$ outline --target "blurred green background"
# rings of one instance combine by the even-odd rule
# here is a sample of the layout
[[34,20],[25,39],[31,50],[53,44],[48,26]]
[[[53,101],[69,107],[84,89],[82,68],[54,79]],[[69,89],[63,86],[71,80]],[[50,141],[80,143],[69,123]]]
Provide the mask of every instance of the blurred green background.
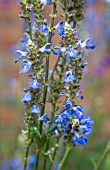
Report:
[[[85,72],[84,78],[82,84],[82,93],[84,96],[84,101],[76,100],[77,104],[83,105],[85,109],[85,112],[91,115],[95,122],[93,126],[93,133],[89,136],[89,140],[87,146],[76,146],[71,152],[66,163],[65,162],[64,170],[93,170],[94,162],[98,161],[106,146],[110,139],[110,7],[109,0],[107,4],[104,0],[88,0],[86,12],[85,19],[81,25],[81,36],[83,39],[88,38],[89,35],[93,37],[95,36],[94,40],[96,43],[97,48],[93,51],[87,52],[86,58],[88,62],[88,67]],[[19,15],[19,8],[17,0],[0,0],[0,74],[1,72],[0,79],[0,140],[0,170],[8,170],[8,166],[10,170],[17,169],[10,165],[6,166],[7,161],[9,161],[16,156],[20,156],[23,160],[24,150],[24,144],[23,140],[20,135],[21,130],[24,126],[23,120],[24,106],[20,102],[21,97],[23,93],[22,89],[26,87],[26,76],[22,75],[18,73],[21,67],[20,63],[15,65],[14,62],[16,58],[15,52],[17,48],[19,40],[23,35],[23,21],[20,20]],[[105,158],[100,167],[100,170],[110,170],[110,155],[109,151]],[[44,16],[48,17],[49,6],[44,12]],[[59,9],[59,15],[60,13],[60,7]],[[16,165],[16,162],[12,163]]]

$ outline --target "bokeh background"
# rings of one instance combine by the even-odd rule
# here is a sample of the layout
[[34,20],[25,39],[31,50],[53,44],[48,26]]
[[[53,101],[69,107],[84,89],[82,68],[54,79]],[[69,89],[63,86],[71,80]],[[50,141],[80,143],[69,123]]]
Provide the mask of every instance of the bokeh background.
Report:
[[[106,146],[110,139],[110,0],[87,0],[87,6],[84,20],[80,28],[81,36],[83,39],[91,37],[96,44],[97,48],[87,53],[86,58],[88,62],[88,67],[85,72],[84,79],[82,83],[82,93],[84,97],[83,101],[78,100],[77,103],[83,105],[85,109],[85,112],[91,115],[95,122],[93,129],[93,133],[90,135],[89,140],[87,145],[83,147],[81,146],[76,146],[71,152],[65,165],[64,170],[90,170],[94,169],[94,163],[98,161]],[[19,166],[20,162],[24,155],[24,142],[21,136],[21,130],[24,126],[23,120],[24,106],[20,102],[21,97],[23,93],[23,89],[26,85],[26,76],[19,75],[19,71],[21,67],[19,63],[15,65],[14,62],[17,56],[16,56],[15,52],[19,44],[19,39],[23,37],[24,27],[24,23],[20,20],[19,15],[19,6],[17,0],[0,0],[0,170],[11,170],[15,169],[20,170]],[[110,170],[110,155],[109,150],[99,169],[101,170]],[[50,9],[49,6],[44,12],[44,16],[48,16],[48,8]],[[33,155],[30,159],[31,165],[34,161],[34,153],[32,152]]]

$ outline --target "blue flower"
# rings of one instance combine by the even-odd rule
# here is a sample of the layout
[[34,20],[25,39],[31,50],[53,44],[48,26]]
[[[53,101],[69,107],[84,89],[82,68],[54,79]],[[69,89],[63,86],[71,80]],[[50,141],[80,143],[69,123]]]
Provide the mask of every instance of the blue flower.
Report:
[[63,109],[59,115],[55,115],[55,119],[54,122],[56,125],[60,124],[63,130],[66,131],[68,130],[68,126],[70,123],[72,119],[71,112],[72,111],[68,109],[70,108],[65,108],[64,111]]
[[83,100],[83,96],[79,95],[82,93],[78,91],[76,93],[76,97],[81,98],[79,99]]
[[80,39],[78,43],[76,44],[81,46],[81,48],[85,48],[86,46],[86,49],[94,49],[96,47],[95,44],[92,43],[90,38],[87,39],[83,42],[82,43]]
[[34,89],[39,89],[40,88],[40,84],[35,77],[34,79],[29,82],[28,81],[28,86]]
[[38,24],[38,28],[40,31],[45,33],[48,34],[47,22],[44,22],[43,25]]
[[92,128],[90,126],[86,125],[80,125],[81,130],[82,128],[82,133],[88,135],[92,132]]
[[60,36],[63,36],[65,31],[64,28],[64,21],[60,21],[55,27],[55,29],[57,29]]
[[74,145],[74,146],[79,143],[79,144],[84,145],[86,144],[88,140],[86,136],[84,136],[80,135],[76,132],[74,136],[72,137],[72,141]]
[[87,143],[88,140],[86,136],[82,136],[82,134],[79,138],[78,143],[82,145],[88,144]]
[[78,51],[74,49],[72,45],[70,45],[69,48],[70,49],[66,51],[65,54],[66,55],[70,58],[76,58],[78,54]]
[[27,51],[25,51],[17,50],[16,53],[21,55],[15,60],[15,63],[17,63],[20,59],[28,56],[28,55]]
[[44,6],[49,5],[53,4],[52,3],[52,0],[41,0],[41,2]]
[[82,133],[88,135],[92,132],[92,128],[89,126],[92,124],[94,124],[94,122],[89,115],[87,115],[83,116],[83,117],[80,121],[80,127],[82,131]]
[[36,104],[36,101],[30,109],[31,112],[37,114],[41,113],[40,112],[40,109],[39,108]]
[[74,105],[72,108],[72,113],[73,113],[75,118],[79,118],[80,119],[84,116],[83,107],[78,105]]
[[30,93],[26,88],[24,91],[26,94],[24,95],[23,96],[21,100],[22,103],[25,103],[31,100],[32,98],[31,94]]
[[46,43],[43,47],[39,48],[39,50],[41,53],[45,52],[49,52],[49,54],[52,50],[49,48],[47,47],[52,45],[50,44],[52,43]]
[[27,42],[29,38],[29,36],[27,32],[24,32],[24,38],[20,38],[20,42],[23,43]]
[[68,107],[72,107],[72,100],[71,102],[70,98],[67,98],[65,102],[64,101],[64,105]]
[[22,68],[19,73],[21,74],[24,73],[29,72],[27,71],[31,70],[32,63],[30,62],[32,61],[27,60],[23,60],[22,63]]
[[50,121],[50,120],[47,116],[49,115],[45,113],[45,115],[44,113],[41,117],[40,116],[38,120],[40,121],[44,121],[46,123]]
[[74,76],[71,70],[69,71],[67,71],[64,77],[62,78],[64,78],[64,82],[70,82],[74,80],[75,80]]

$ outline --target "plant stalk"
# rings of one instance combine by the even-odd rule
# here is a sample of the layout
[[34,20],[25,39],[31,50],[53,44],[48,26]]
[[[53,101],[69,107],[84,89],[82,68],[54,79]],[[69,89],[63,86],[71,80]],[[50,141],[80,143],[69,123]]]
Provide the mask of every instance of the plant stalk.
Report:
[[66,160],[71,149],[71,146],[68,144],[66,148],[65,154],[64,155],[59,165],[58,170],[61,170]]

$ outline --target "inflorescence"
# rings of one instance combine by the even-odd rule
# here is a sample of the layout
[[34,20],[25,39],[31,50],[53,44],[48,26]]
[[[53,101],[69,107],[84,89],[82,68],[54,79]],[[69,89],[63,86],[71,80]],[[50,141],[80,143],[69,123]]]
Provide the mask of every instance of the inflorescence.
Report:
[[[83,99],[80,90],[81,87],[80,82],[82,80],[84,71],[87,65],[87,62],[84,57],[86,49],[87,50],[96,48],[89,37],[84,41],[79,38],[76,28],[79,22],[83,19],[84,15],[84,10],[85,0],[73,0],[59,1],[63,11],[62,20],[55,25],[54,21],[57,16],[57,7],[58,3],[57,0],[26,0],[28,1],[20,0],[21,7],[20,5],[21,10],[20,17],[24,19],[28,24],[28,28],[24,34],[24,38],[20,38],[20,42],[26,49],[16,51],[19,56],[15,61],[15,63],[22,59],[22,67],[19,73],[22,74],[29,72],[28,76],[30,80],[27,84],[29,87],[28,89],[24,89],[24,94],[21,100],[21,102],[25,104],[27,109],[24,116],[24,120],[28,129],[25,134],[28,135],[27,139],[30,144],[33,138],[35,142],[39,140],[39,141],[44,139],[43,137],[50,138],[51,136],[56,137],[61,136],[65,143],[69,143],[74,146],[77,144],[83,145],[87,143],[87,137],[92,131],[91,125],[95,123],[94,122],[89,115],[85,115],[83,107],[75,103],[75,98]],[[51,20],[49,24],[43,16],[42,12],[47,5],[51,5],[53,9],[51,15],[50,14]],[[50,70],[49,60],[52,55],[57,56],[57,61],[53,69],[54,70]],[[55,46],[52,38],[56,35],[56,31],[59,36],[59,45]],[[45,109],[48,103],[51,103],[52,109],[50,113],[45,113]],[[31,12],[33,16],[33,21],[31,21]],[[38,139],[36,140],[35,134]],[[38,143],[37,143],[39,148],[39,142]]]

